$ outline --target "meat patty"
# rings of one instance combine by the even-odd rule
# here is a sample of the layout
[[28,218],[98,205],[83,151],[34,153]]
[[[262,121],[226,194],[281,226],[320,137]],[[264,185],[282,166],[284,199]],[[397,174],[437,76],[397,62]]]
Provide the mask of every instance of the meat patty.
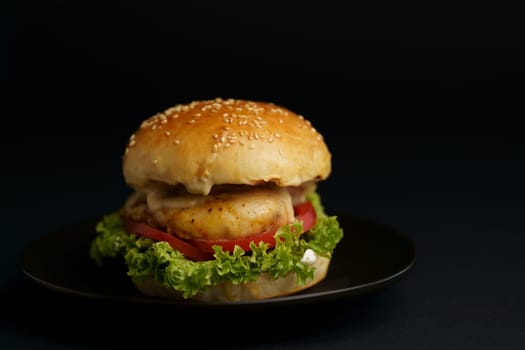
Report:
[[287,189],[275,186],[225,186],[205,196],[178,192],[172,193],[163,186],[156,185],[142,191],[136,192],[130,196],[122,211],[123,215],[128,219],[143,222],[183,238],[218,239],[231,239],[244,238],[288,224],[294,220],[292,197]]

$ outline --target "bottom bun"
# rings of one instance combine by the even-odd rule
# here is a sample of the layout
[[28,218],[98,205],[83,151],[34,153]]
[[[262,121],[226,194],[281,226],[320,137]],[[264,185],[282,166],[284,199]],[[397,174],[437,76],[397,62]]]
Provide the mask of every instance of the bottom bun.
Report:
[[[259,275],[255,281],[237,285],[229,281],[225,281],[217,285],[211,287],[206,291],[196,295],[190,299],[206,302],[232,302],[265,299],[294,294],[311,287],[323,280],[326,277],[330,263],[329,258],[319,256],[313,265],[314,269],[314,274],[312,279],[308,279],[303,285],[297,285],[296,273],[291,273],[281,278],[275,279],[268,273],[263,273]],[[142,293],[149,296],[173,299],[182,299],[181,294],[175,290],[163,285],[151,277],[149,277],[139,282],[135,282],[136,288]]]

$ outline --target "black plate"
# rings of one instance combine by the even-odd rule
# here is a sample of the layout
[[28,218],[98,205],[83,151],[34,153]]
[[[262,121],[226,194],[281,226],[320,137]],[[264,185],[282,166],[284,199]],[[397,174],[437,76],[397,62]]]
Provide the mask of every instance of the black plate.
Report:
[[407,273],[415,262],[415,248],[413,242],[405,235],[394,229],[366,219],[340,215],[338,217],[345,234],[344,238],[336,248],[327,277],[318,284],[311,288],[294,295],[263,300],[231,303],[221,302],[209,303],[152,298],[139,293],[126,275],[124,263],[118,263],[100,268],[88,257],[90,241],[95,235],[95,219],[68,226],[45,235],[29,244],[24,250],[21,257],[22,270],[25,274],[40,285],[62,293],[83,297],[130,302],[170,304],[187,307],[209,306],[224,306],[233,307],[241,305],[260,306],[319,302],[355,296],[381,289],[397,281]]

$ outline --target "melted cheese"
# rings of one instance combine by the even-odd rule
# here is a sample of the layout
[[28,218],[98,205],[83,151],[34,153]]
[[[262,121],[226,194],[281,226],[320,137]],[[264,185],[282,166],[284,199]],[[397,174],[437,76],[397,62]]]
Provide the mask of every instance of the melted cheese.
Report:
[[159,186],[151,186],[143,191],[145,195],[148,209],[152,212],[168,209],[182,209],[192,207],[206,201],[206,196],[193,194],[171,195],[165,187]]

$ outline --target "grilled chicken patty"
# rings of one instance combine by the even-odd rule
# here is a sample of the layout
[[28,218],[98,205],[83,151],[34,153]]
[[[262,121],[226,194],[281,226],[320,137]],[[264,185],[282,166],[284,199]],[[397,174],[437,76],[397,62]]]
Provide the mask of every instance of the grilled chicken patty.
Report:
[[294,220],[293,202],[303,200],[297,197],[297,193],[301,191],[274,186],[225,186],[218,189],[206,196],[191,194],[181,190],[175,191],[164,186],[156,184],[132,194],[123,208],[122,213],[127,219],[144,222],[185,239],[197,238],[202,239],[231,239],[244,238],[288,224]]

